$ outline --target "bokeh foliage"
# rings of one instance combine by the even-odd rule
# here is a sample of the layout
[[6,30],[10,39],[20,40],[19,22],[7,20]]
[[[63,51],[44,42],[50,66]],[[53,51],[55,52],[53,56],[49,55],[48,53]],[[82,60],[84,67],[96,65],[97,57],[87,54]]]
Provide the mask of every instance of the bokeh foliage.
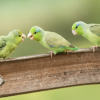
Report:
[[[20,29],[23,33],[27,35],[29,31],[32,26],[39,26],[43,28],[45,30],[57,32],[57,33],[62,35],[64,37],[71,43],[76,46],[80,48],[85,48],[94,45],[87,40],[81,36],[73,36],[71,30],[72,24],[77,21],[83,21],[87,23],[100,23],[100,0],[0,0],[0,35],[6,35],[11,31],[15,29]],[[100,85],[92,85],[90,86],[85,86],[73,87],[48,91],[24,95],[11,97],[3,98],[0,100],[15,100],[19,99],[30,100],[36,99],[37,100],[56,100],[54,99],[61,100],[99,100],[100,98],[99,94],[100,90]],[[31,41],[28,39],[27,39],[22,43],[20,44],[14,53],[9,56],[11,57],[15,57],[32,55],[44,53],[47,53],[49,50],[45,48],[35,41]]]

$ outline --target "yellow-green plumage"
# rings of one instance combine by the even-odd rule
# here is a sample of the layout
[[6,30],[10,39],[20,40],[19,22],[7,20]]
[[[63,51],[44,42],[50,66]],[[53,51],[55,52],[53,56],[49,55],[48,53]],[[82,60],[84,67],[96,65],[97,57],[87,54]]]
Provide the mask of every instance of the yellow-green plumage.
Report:
[[12,53],[17,47],[19,43],[23,40],[23,35],[25,38],[25,34],[24,36],[23,33],[19,30],[15,30],[11,32],[6,36],[0,36],[0,58],[3,58],[4,59]]
[[33,36],[34,40],[38,41],[40,44],[54,52],[54,54],[56,54],[60,52],[72,51],[77,50],[78,50],[78,48],[71,45],[68,41],[58,34],[54,32],[45,31],[41,28],[37,26],[33,26],[35,27],[32,27],[30,31],[30,35],[28,36]]
[[75,22],[72,26],[72,30],[74,35],[78,34],[81,35],[87,39],[91,42],[95,44],[97,45],[95,46],[100,46],[100,24],[87,24],[81,21],[77,22]]

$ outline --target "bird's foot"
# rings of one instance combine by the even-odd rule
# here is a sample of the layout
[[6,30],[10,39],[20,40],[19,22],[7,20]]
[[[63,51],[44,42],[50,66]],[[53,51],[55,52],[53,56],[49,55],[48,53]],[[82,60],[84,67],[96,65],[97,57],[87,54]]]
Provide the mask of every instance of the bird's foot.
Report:
[[68,54],[66,55],[69,55],[68,52],[69,51],[65,51],[63,52]]
[[65,51],[67,52],[67,56],[68,54],[69,56],[68,51]]
[[94,53],[96,48],[97,49],[99,48],[96,46],[92,46],[93,50]]
[[51,54],[51,58],[52,58],[52,54],[55,54],[51,51],[48,52]]

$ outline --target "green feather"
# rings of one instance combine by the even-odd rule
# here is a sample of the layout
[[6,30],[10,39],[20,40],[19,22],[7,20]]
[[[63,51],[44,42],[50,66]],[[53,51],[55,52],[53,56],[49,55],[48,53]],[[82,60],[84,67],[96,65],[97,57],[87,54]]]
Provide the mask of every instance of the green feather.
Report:
[[38,41],[40,44],[54,52],[54,54],[56,54],[60,52],[70,51],[77,50],[78,50],[78,48],[71,45],[68,41],[58,34],[54,32],[45,31],[41,28],[37,26],[35,26],[31,28],[30,32],[33,36],[34,40]]
[[15,30],[11,32],[6,36],[0,36],[0,58],[3,58],[4,59],[8,56],[16,49],[18,45],[22,40],[22,32],[19,30]]
[[72,30],[75,30],[72,32],[75,32],[80,35],[81,35],[87,39],[91,42],[95,44],[97,45],[95,46],[100,46],[100,24],[87,24],[81,21],[77,22],[75,22],[72,26]]

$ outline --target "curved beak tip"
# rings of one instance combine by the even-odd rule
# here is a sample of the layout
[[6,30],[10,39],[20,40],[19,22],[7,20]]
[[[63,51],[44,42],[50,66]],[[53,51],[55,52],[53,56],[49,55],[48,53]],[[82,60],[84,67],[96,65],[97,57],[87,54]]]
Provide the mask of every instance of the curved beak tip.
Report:
[[34,40],[32,33],[29,33],[27,36],[28,39],[30,37],[31,40]]
[[76,35],[78,33],[74,30],[72,30],[73,35]]
[[22,38],[26,38],[26,35],[24,34],[22,34]]
[[32,33],[28,33],[27,38],[31,37],[32,35]]
[[25,37],[26,39],[26,35],[24,34],[22,34],[22,40],[23,42]]

